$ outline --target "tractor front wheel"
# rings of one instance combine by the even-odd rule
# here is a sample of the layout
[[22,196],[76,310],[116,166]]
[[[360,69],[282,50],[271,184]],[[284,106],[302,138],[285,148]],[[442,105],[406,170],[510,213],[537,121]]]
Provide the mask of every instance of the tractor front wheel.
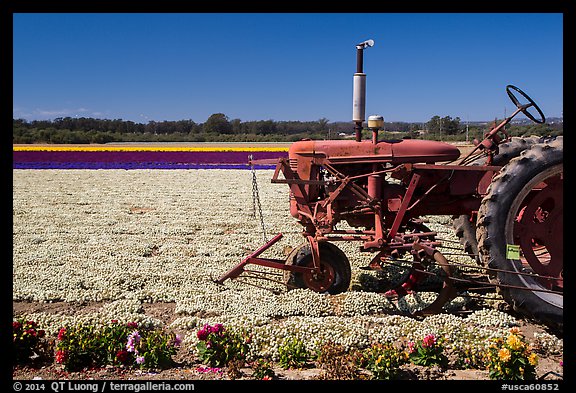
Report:
[[[318,272],[309,272],[301,273],[297,272],[285,271],[284,276],[284,281],[288,289],[303,288],[307,288],[320,293],[336,294],[344,292],[348,289],[351,281],[351,269],[349,261],[345,254],[337,247],[331,243],[323,242],[319,244],[320,268]],[[313,267],[313,260],[309,243],[304,243],[293,250],[286,260],[286,265]]]

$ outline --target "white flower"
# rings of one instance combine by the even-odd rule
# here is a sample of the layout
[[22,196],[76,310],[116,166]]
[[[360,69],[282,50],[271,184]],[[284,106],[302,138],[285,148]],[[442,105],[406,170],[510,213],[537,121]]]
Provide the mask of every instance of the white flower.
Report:
[[[231,329],[246,330],[252,334],[251,354],[276,356],[284,338],[295,335],[305,341],[308,350],[317,349],[327,339],[349,348],[364,348],[374,342],[391,342],[432,333],[446,336],[454,347],[464,343],[482,348],[493,337],[507,333],[506,328],[519,324],[514,318],[487,305],[486,310],[476,311],[465,318],[444,313],[419,320],[394,313],[411,313],[431,303],[438,295],[430,292],[419,292],[406,296],[395,303],[372,291],[401,278],[406,269],[391,267],[382,273],[362,271],[374,255],[359,252],[357,242],[337,242],[350,261],[353,279],[350,290],[334,297],[303,289],[287,291],[283,282],[249,281],[264,288],[243,284],[241,278],[218,285],[213,281],[263,244],[260,222],[252,216],[252,178],[248,170],[13,170],[13,299],[17,301],[66,302],[102,302],[88,312],[69,315],[36,312],[26,317],[38,322],[48,334],[56,334],[62,325],[81,323],[105,324],[116,318],[120,323],[137,322],[138,326],[162,327],[162,322],[145,314],[145,303],[175,302],[175,320],[167,327],[186,332],[181,347],[191,351],[197,341],[195,331],[206,323],[222,323]],[[303,244],[302,228],[289,213],[288,187],[269,182],[273,171],[265,170],[257,172],[259,190],[268,237],[283,232],[283,239],[261,257],[285,259],[289,248]],[[442,238],[457,242],[448,216],[432,216],[426,224]],[[562,339],[536,334],[534,340],[544,351],[562,352]],[[463,307],[466,298],[459,298],[447,305],[449,311]],[[250,270],[278,273],[282,271],[249,265]],[[466,256],[453,258],[459,263],[476,264]],[[492,304],[503,300],[495,294]],[[343,222],[338,228],[348,229]]]

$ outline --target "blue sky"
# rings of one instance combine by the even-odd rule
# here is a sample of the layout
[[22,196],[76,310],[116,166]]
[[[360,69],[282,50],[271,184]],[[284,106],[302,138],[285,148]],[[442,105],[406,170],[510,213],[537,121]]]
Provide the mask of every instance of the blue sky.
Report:
[[506,95],[505,85],[516,85],[532,97],[548,117],[560,117],[563,110],[563,13],[149,13],[14,13],[13,18],[13,117],[36,120],[70,116],[131,120],[137,122],[190,119],[201,124],[213,113],[225,113],[230,119],[251,120],[309,120],[352,121],[352,81],[356,66],[356,44],[372,38],[376,45],[364,51],[364,70],[367,75],[366,115],[380,114],[388,121],[428,121],[433,115],[459,117],[462,121],[491,120],[511,113],[515,108]]

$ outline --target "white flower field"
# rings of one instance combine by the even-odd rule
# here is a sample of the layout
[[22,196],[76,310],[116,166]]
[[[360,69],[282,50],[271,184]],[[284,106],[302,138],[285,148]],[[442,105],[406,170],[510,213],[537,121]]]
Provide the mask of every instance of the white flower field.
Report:
[[[253,333],[252,352],[275,357],[279,346],[286,337],[297,336],[312,350],[327,338],[348,347],[366,347],[372,342],[420,338],[429,333],[445,336],[451,348],[485,349],[491,337],[505,336],[509,328],[519,324],[518,320],[493,306],[501,299],[482,300],[483,308],[476,311],[459,312],[469,297],[458,297],[447,306],[447,312],[422,319],[411,318],[409,314],[434,300],[436,294],[425,292],[408,295],[396,304],[370,289],[381,281],[398,273],[391,271],[385,274],[363,270],[373,255],[359,253],[357,243],[336,243],[349,257],[352,268],[352,284],[349,291],[339,295],[323,295],[301,289],[287,291],[283,285],[267,281],[253,281],[258,287],[229,279],[220,285],[213,281],[264,243],[260,220],[252,214],[252,179],[250,170],[69,170],[13,170],[13,301],[58,302],[101,302],[101,307],[92,314],[60,315],[38,312],[28,316],[53,334],[65,323],[118,320],[162,325],[162,321],[146,316],[142,310],[143,303],[174,302],[176,314],[168,327],[185,333],[184,347],[191,350],[197,339],[196,331],[206,323],[220,322],[229,327],[247,329]],[[288,186],[269,182],[273,171],[260,169],[257,173],[260,199],[268,239],[281,231],[285,237],[262,256],[285,259],[289,249],[302,243],[301,227],[289,213]],[[562,353],[563,340],[544,333],[528,338],[549,353]],[[455,241],[448,217],[431,217],[428,226]],[[475,264],[470,257],[461,256],[457,262]]]

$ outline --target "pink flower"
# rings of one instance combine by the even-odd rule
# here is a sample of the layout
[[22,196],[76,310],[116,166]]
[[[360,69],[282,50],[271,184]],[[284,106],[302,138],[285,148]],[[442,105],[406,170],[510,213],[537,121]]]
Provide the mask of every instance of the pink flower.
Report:
[[415,351],[415,343],[411,341],[410,342],[409,341],[407,345],[408,347],[408,352],[410,353],[414,353]]
[[126,347],[129,353],[130,352],[137,352],[135,348],[139,343],[141,339],[141,337],[138,332],[139,331],[133,331],[128,337],[128,341]]
[[203,373],[207,373],[210,372],[215,373],[222,374],[222,370],[220,368],[216,367],[206,367],[200,366],[196,368],[196,371]]
[[182,342],[182,337],[178,334],[176,334],[174,341],[174,346],[180,346]]
[[435,345],[436,343],[436,337],[432,334],[428,334],[430,335],[425,336],[423,340],[422,341],[423,347],[431,347]]
[[146,361],[145,360],[144,356],[140,356],[136,357],[136,363],[138,364],[142,364]]
[[212,328],[212,332],[218,334],[224,331],[224,326],[220,323],[216,323]]

